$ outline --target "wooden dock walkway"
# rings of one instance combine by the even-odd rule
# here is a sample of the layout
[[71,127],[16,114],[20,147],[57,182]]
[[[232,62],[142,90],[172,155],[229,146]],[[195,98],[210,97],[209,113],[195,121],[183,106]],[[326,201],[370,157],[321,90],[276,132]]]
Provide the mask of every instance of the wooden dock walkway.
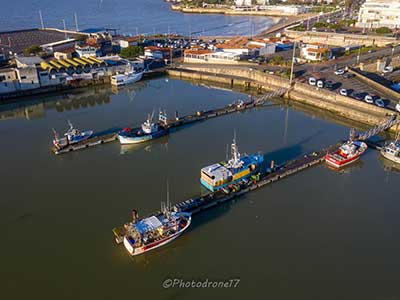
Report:
[[[174,119],[168,120],[167,125],[170,128],[176,128],[188,124],[230,114],[247,110],[258,107],[275,106],[277,104],[266,104],[266,101],[270,98],[280,96],[287,92],[287,89],[281,89],[274,92],[269,93],[260,97],[257,97],[250,101],[240,104],[234,103],[220,108],[203,111],[198,111],[194,114],[187,115],[182,117],[177,117]],[[118,134],[123,128],[113,128],[108,130],[96,133],[90,138],[84,141],[61,148],[53,147],[53,151],[56,155],[84,149],[111,142],[118,140]]]
[[[171,208],[176,212],[187,212],[193,214],[195,214],[220,204],[241,196],[247,193],[278,181],[289,176],[297,173],[321,163],[325,160],[325,155],[329,152],[335,151],[342,143],[338,143],[322,150],[318,152],[314,152],[295,159],[275,168],[271,171],[262,175],[259,181],[239,184],[235,184],[238,188],[237,192],[231,191],[227,193],[221,190],[215,192],[211,192],[204,195],[198,196],[177,203]],[[116,242],[121,243],[126,233],[125,225],[114,228],[113,231]],[[159,213],[158,211],[148,215],[155,215]]]
[[[195,214],[208,209],[217,205],[228,201],[265,186],[273,183],[324,162],[326,154],[336,151],[343,143],[342,141],[332,145],[317,152],[316,151],[287,162],[282,165],[276,167],[268,172],[261,174],[260,180],[255,182],[245,182],[234,184],[235,188],[234,190],[225,191],[221,190],[194,197],[177,203],[171,209],[176,212],[186,212]],[[396,116],[390,116],[386,121],[362,134],[358,135],[359,138],[366,141],[371,148],[379,150],[384,140],[374,141],[370,140],[371,137],[380,133],[399,123],[400,121]],[[117,244],[121,243],[126,233],[125,225],[112,229]],[[147,216],[156,215],[161,212],[157,211]]]

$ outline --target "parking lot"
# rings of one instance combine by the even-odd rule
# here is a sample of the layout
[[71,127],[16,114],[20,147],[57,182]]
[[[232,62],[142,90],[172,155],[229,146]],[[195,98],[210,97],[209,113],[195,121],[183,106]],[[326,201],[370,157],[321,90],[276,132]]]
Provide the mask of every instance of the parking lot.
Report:
[[396,105],[400,100],[390,95],[385,95],[381,92],[373,87],[367,84],[362,81],[356,76],[348,77],[341,75],[336,75],[333,70],[331,71],[321,72],[317,74],[308,72],[303,75],[302,81],[308,82],[309,77],[314,77],[318,79],[321,79],[325,82],[329,81],[332,82],[332,88],[327,89],[340,94],[340,89],[346,89],[348,96],[353,98],[357,94],[361,94],[363,99],[367,94],[375,98],[373,99],[381,98],[385,104],[386,108],[394,110]]

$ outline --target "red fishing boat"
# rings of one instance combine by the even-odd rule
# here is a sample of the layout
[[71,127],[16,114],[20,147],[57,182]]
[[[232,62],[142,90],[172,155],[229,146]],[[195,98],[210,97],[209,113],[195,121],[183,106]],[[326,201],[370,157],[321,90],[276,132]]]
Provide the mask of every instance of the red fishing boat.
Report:
[[366,151],[368,147],[367,144],[361,141],[355,141],[349,140],[341,146],[338,150],[333,153],[328,153],[325,158],[326,162],[334,167],[339,168],[350,164],[358,160],[361,155]]

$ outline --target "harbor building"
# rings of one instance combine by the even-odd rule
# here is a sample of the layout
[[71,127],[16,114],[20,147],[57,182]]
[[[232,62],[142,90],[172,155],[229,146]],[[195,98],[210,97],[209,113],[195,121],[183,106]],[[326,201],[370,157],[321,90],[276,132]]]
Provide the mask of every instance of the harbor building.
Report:
[[245,56],[252,56],[267,55],[275,53],[276,47],[275,43],[270,43],[264,40],[260,39],[253,39],[251,40],[245,37],[236,37],[221,44],[217,44],[216,47],[219,51],[229,52],[234,53]]
[[159,59],[169,59],[173,50],[170,48],[164,47],[150,46],[149,46],[144,48],[144,55],[146,58]]
[[237,53],[232,52],[214,51],[206,49],[202,49],[196,50],[189,49],[184,51],[184,62],[193,63],[204,63],[227,64],[234,64],[240,61],[241,55]]
[[119,40],[118,41],[119,46],[122,48],[127,48],[131,46],[138,46],[140,37],[139,39],[139,37],[137,36],[132,37],[128,37],[122,38]]
[[301,57],[307,60],[312,61],[321,61],[325,59],[330,59],[332,56],[332,52],[329,48],[324,45],[320,43],[307,43],[309,44],[304,44],[301,46],[300,53]]
[[388,27],[394,29],[400,28],[400,0],[366,0],[366,2],[361,6],[358,17],[357,27],[367,28],[371,28]]
[[8,93],[15,92],[17,88],[18,81],[16,73],[14,68],[4,68],[0,69],[0,94],[4,93]]

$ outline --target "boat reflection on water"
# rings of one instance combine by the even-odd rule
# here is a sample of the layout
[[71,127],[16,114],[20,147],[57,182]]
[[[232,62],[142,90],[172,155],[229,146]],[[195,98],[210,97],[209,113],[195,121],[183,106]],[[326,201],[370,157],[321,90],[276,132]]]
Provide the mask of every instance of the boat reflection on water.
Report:
[[129,144],[125,144],[121,145],[121,147],[120,154],[123,155],[130,154],[134,152],[143,150],[149,152],[151,152],[154,148],[159,146],[163,149],[167,149],[168,148],[168,144],[169,136],[165,136],[155,140],[153,140],[146,143]]
[[340,168],[337,168],[329,164],[325,164],[326,168],[327,168],[340,174],[349,174],[355,170],[357,169],[361,169],[364,165],[364,162],[361,160],[357,160],[351,164]]
[[134,94],[139,91],[142,90],[148,86],[148,81],[141,81],[137,82],[133,85],[113,86],[111,86],[111,89],[112,93],[116,95],[121,94]]
[[389,172],[393,172],[400,173],[400,164],[399,164],[388,159],[380,155],[378,159],[382,165],[384,171]]

